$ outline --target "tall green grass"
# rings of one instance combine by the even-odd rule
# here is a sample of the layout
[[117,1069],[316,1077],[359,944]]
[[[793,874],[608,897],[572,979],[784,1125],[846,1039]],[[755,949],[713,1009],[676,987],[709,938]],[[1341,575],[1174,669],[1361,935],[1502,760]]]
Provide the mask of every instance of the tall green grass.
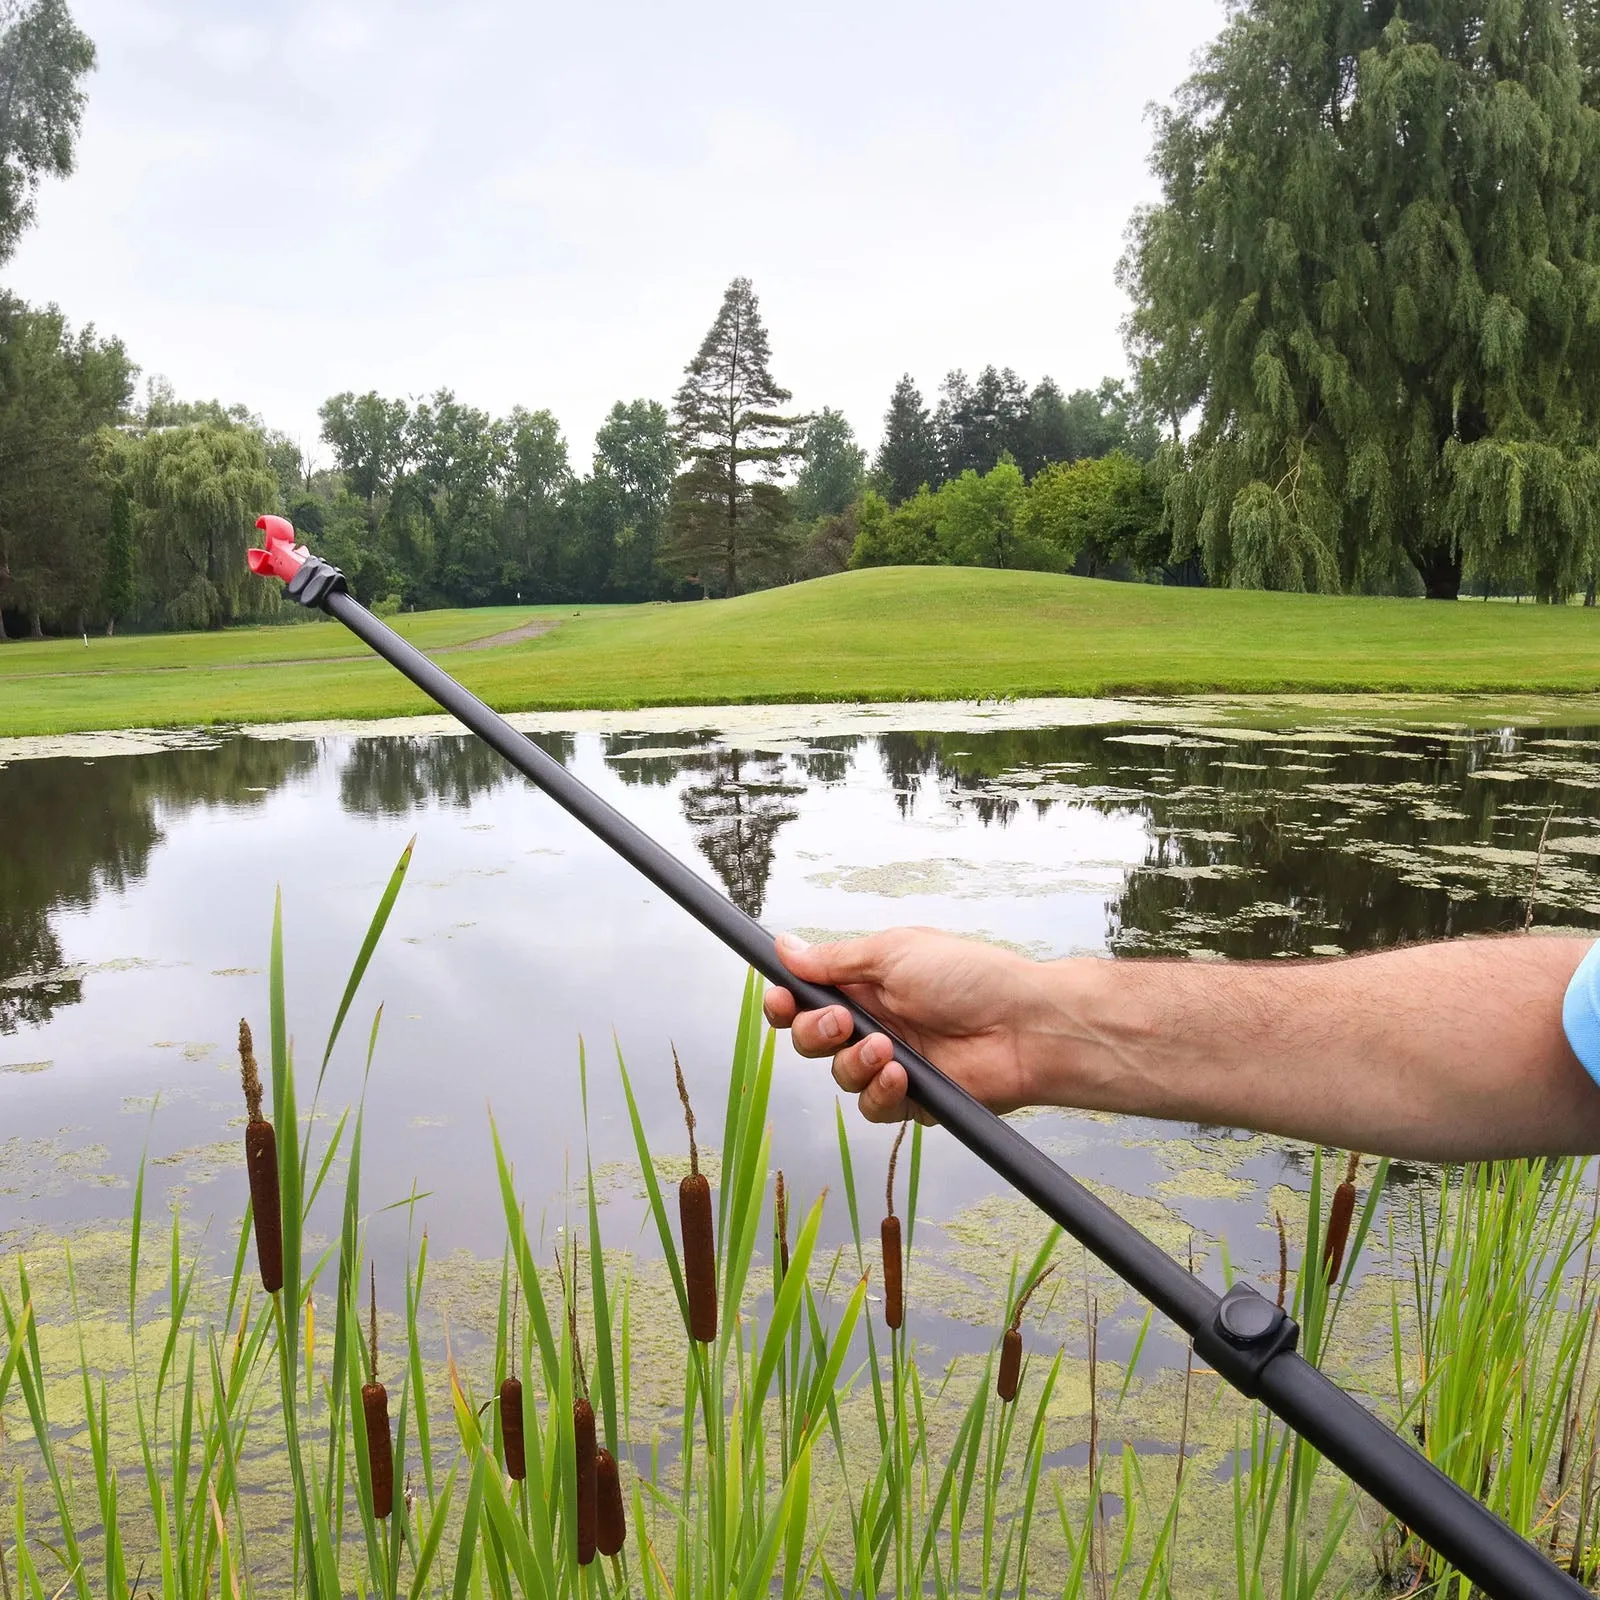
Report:
[[[261,1595],[511,1597],[1030,1597],[1139,1600],[1232,1591],[1242,1600],[1368,1593],[1384,1582],[1467,1592],[1283,1426],[1189,1365],[1176,1455],[1143,1455],[1122,1441],[1150,1316],[1118,1373],[1099,1358],[1104,1320],[1088,1268],[1055,1230],[1013,1267],[986,1356],[941,1361],[915,1335],[936,1307],[919,1302],[917,1211],[925,1161],[921,1128],[910,1135],[904,1222],[905,1324],[890,1332],[876,1311],[877,1235],[843,1113],[837,1113],[838,1194],[788,1195],[784,1238],[778,1241],[769,1109],[775,1056],[754,976],[746,984],[733,1046],[714,1216],[721,1314],[713,1343],[691,1341],[680,1242],[626,1063],[614,1063],[662,1260],[644,1265],[607,1246],[592,1166],[561,1231],[534,1220],[494,1128],[504,1254],[480,1327],[425,1334],[432,1297],[424,1195],[407,1197],[412,1236],[403,1273],[376,1279],[396,1478],[393,1514],[374,1516],[362,1385],[372,1380],[364,1334],[369,1208],[363,1192],[364,1108],[302,1118],[288,1033],[281,906],[274,914],[269,983],[271,1089],[284,1224],[284,1288],[259,1291],[247,1211],[220,1277],[181,1219],[150,1228],[143,1167],[134,1190],[123,1284],[83,1281],[70,1249],[63,1264],[70,1321],[42,1324],[27,1258],[0,1288],[0,1405],[27,1416],[26,1435],[6,1440],[10,1506],[0,1502],[0,1600],[146,1594],[174,1600]],[[1591,1580],[1597,1555],[1595,1205],[1579,1163],[1472,1169],[1391,1206],[1381,1163],[1371,1176],[1337,1282],[1322,1271],[1323,1164],[1313,1160],[1301,1269],[1284,1284],[1312,1360],[1330,1357],[1336,1328],[1381,1280],[1359,1261],[1375,1225],[1388,1231],[1395,1286],[1376,1322],[1393,1366],[1393,1396],[1374,1395],[1440,1464]],[[574,1403],[584,1391],[621,1473],[628,1533],[620,1553],[578,1564]],[[409,847],[378,904],[320,1058],[311,1106],[409,866]],[[1063,1386],[1087,1376],[1088,1464],[1057,1469]],[[1020,1321],[1028,1354],[1013,1404],[995,1392],[1001,1339],[1028,1287],[1054,1267]],[[506,1475],[498,1396],[508,1375],[522,1383],[526,1476]],[[675,1314],[666,1342],[679,1365],[667,1405],[643,1389]],[[1198,1467],[1197,1438],[1232,1436],[1222,1484]],[[1196,1581],[1195,1549],[1227,1548],[1222,1588]],[[850,1227],[843,1247],[828,1247],[824,1218],[842,1200]],[[365,1041],[367,1074],[379,1055],[381,1007]],[[337,1222],[323,1243],[311,1221],[318,1205]],[[1083,1360],[1060,1343],[1081,1318]],[[594,1084],[580,1054],[585,1123]]]

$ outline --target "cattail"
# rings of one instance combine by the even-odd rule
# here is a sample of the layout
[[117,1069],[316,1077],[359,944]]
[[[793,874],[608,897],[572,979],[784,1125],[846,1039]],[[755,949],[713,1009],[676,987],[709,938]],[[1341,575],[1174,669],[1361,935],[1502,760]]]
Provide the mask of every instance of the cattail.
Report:
[[903,1324],[903,1267],[901,1225],[894,1208],[894,1182],[899,1152],[908,1124],[903,1122],[891,1150],[886,1185],[886,1214],[881,1224],[880,1235],[884,1276],[884,1319],[888,1329],[898,1330]]
[[1008,1404],[1014,1401],[1018,1392],[1022,1354],[1021,1319],[1027,1303],[1039,1286],[1056,1268],[1052,1262],[1025,1289],[1016,1303],[1011,1320],[1003,1336],[1001,1358],[997,1380],[997,1394],[1002,1403]]
[[624,1507],[617,1463],[610,1451],[603,1446],[595,1452],[597,1513],[596,1518],[596,1543],[599,1553],[606,1556],[615,1556],[620,1552],[625,1541],[626,1529]]
[[788,1274],[790,1262],[789,1245],[787,1234],[787,1192],[783,1169],[777,1169],[774,1196],[774,1228],[777,1244],[779,1268],[778,1280],[773,1290],[776,1295],[778,1285]]
[[1349,1156],[1345,1179],[1336,1188],[1331,1206],[1323,1257],[1325,1276],[1329,1283],[1336,1281],[1340,1273],[1354,1211],[1356,1196],[1354,1181],[1361,1156],[1353,1151]]
[[502,1382],[499,1392],[499,1401],[502,1443],[506,1473],[515,1481],[523,1481],[526,1476],[523,1411],[523,1392],[520,1380],[508,1375]]
[[574,1399],[573,1410],[577,1490],[576,1511],[577,1558],[579,1565],[586,1566],[593,1561],[597,1546],[597,1456],[595,1415],[591,1401],[580,1395]]
[[1288,1247],[1286,1227],[1281,1211],[1276,1211],[1276,1217],[1279,1251],[1279,1269],[1276,1299],[1276,1304],[1280,1309],[1284,1307],[1286,1299],[1288,1275]]
[[574,1366],[575,1394],[573,1404],[574,1458],[576,1482],[575,1533],[578,1565],[585,1566],[593,1562],[597,1546],[597,1500],[598,1496],[596,1426],[594,1409],[587,1395],[587,1386],[578,1334],[576,1301],[577,1273],[574,1257],[571,1295],[567,1294],[565,1273],[558,1252],[557,1263],[567,1307],[567,1316]]
[[379,1520],[386,1519],[392,1510],[393,1488],[393,1457],[386,1389],[378,1379],[378,1334],[374,1267],[371,1280],[370,1339],[370,1381],[362,1386],[362,1402],[366,1429],[373,1516]]
[[[526,1476],[522,1387],[520,1380],[509,1373],[499,1387],[499,1403],[503,1456],[507,1474],[514,1481],[524,1481]],[[515,1360],[517,1303],[514,1289],[508,1359]]]
[[281,1290],[283,1282],[282,1224],[278,1167],[274,1128],[262,1115],[262,1086],[253,1050],[253,1039],[247,1021],[240,1019],[238,1045],[248,1120],[245,1135],[245,1149],[260,1277],[265,1290],[272,1295]]
[[710,1188],[706,1177],[700,1172],[693,1111],[675,1048],[673,1054],[677,1088],[684,1109],[689,1139],[691,1172],[680,1182],[680,1219],[691,1338],[702,1343],[712,1343],[717,1336],[717,1289]]

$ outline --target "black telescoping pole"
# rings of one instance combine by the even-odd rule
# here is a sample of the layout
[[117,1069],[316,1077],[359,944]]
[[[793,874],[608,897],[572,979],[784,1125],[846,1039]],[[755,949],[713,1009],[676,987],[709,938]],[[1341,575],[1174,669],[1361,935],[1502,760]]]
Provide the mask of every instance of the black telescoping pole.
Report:
[[[805,1010],[840,1004],[852,1015],[855,1039],[876,1031],[889,1037],[907,1077],[910,1096],[968,1148],[1185,1331],[1203,1360],[1248,1397],[1257,1398],[1495,1600],[1541,1600],[1590,1594],[1295,1351],[1299,1328],[1284,1312],[1243,1282],[1220,1297],[997,1116],[839,991],[798,981],[778,959],[773,935],[347,594],[342,573],[314,556],[305,556],[289,581],[291,597],[330,613],[771,982],[789,989]],[[263,562],[255,570],[289,574]]]

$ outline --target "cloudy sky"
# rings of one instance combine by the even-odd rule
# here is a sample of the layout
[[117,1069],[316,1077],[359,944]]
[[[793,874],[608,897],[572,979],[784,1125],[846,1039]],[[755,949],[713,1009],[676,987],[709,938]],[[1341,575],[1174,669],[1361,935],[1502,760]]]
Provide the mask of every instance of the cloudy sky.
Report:
[[771,333],[775,373],[803,407],[840,406],[872,444],[894,379],[909,369],[930,396],[948,367],[1010,364],[1031,381],[1047,371],[1069,389],[1124,370],[1114,269],[1129,210],[1149,196],[1147,102],[1168,97],[1223,16],[1217,0],[817,0],[780,6],[733,0],[251,0],[73,0],[74,15],[99,46],[76,176],[42,194],[38,224],[6,271],[11,288],[121,336],[146,373],[167,374],[182,396],[241,400],[315,451],[319,401],[344,388],[417,396],[444,385],[488,410],[547,406],[559,416],[581,467],[598,421],[616,398],[670,398],[732,275],[752,277]]

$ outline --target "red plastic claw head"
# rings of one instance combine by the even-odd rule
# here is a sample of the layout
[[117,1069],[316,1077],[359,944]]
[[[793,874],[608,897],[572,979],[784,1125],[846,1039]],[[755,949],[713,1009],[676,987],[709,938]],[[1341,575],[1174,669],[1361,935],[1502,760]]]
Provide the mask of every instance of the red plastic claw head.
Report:
[[295,529],[286,519],[273,515],[264,515],[257,519],[256,527],[264,532],[263,548],[253,548],[247,553],[251,572],[259,576],[274,576],[286,582],[294,578],[307,558],[308,551],[295,543]]

